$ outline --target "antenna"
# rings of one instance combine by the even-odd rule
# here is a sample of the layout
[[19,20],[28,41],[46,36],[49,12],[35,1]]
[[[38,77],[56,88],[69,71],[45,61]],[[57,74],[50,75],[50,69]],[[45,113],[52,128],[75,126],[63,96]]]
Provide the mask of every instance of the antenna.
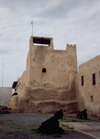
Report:
[[33,35],[33,21],[31,21],[32,27],[32,37]]
[[4,68],[4,63],[2,63],[2,88],[3,86],[3,80]]

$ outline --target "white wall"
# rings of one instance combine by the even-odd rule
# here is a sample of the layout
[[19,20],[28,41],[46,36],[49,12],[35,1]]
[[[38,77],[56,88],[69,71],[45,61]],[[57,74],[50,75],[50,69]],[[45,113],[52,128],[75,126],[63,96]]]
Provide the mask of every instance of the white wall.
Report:
[[0,87],[0,106],[7,106],[8,103],[11,98],[12,94],[12,88],[10,87]]

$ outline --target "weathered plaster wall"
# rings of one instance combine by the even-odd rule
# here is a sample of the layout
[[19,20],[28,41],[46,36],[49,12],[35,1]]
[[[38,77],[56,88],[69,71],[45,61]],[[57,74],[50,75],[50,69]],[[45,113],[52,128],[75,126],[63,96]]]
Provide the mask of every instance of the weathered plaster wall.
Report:
[[[54,50],[53,42],[53,38],[35,37],[32,36],[30,39],[29,50],[26,63],[26,69],[18,82],[16,91],[18,94],[12,97],[10,101],[9,102],[8,107],[14,109],[19,109],[24,111],[25,112],[33,112],[50,113],[55,111],[61,109],[65,110],[68,113],[73,113],[77,111],[77,102],[75,92],[75,75],[77,72],[77,62],[76,45],[68,45],[66,46],[66,50]],[[35,44],[34,41],[37,42],[35,41],[39,42],[42,41],[43,45],[39,44],[40,45]],[[47,42],[48,45],[44,45]],[[43,69],[45,69],[45,72],[43,72]]]
[[0,87],[0,106],[7,106],[9,100],[11,99],[12,95],[12,88],[10,87]]
[[20,94],[19,92],[18,95],[13,96],[9,102],[8,107],[8,108],[15,109],[16,109],[22,112],[37,113],[54,113],[55,111],[60,109],[65,110],[66,113],[67,111],[67,114],[72,113],[76,113],[77,111],[77,102],[75,94],[71,91],[52,89],[35,88],[28,86],[24,86]]
[[[37,86],[53,87],[58,88],[65,88],[68,90],[70,90],[72,86],[71,84],[75,83],[74,82],[74,77],[77,72],[77,60],[76,49],[76,45],[68,45],[66,46],[66,50],[54,50],[53,47],[53,39],[51,38],[49,38],[51,42],[50,41],[50,45],[46,46],[42,46],[34,45],[33,42],[33,37],[31,37],[30,40],[30,46],[27,58],[26,74],[24,75],[27,76],[26,80],[26,85]],[[44,68],[46,69],[46,72],[42,72],[43,67]],[[23,83],[23,80],[22,81]]]
[[[78,101],[78,106],[80,110],[83,110],[85,108],[87,109],[89,114],[92,115],[96,115],[100,117],[100,55],[96,57],[79,66],[79,72],[75,77],[75,90]],[[84,84],[82,87],[81,80],[81,76],[84,76]],[[95,74],[95,83],[93,86],[93,79],[92,74]]]

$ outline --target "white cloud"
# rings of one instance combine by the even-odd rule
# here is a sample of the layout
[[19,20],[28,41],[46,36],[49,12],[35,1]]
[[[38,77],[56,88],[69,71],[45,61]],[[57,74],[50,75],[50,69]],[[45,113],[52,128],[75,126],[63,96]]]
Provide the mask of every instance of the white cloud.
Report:
[[[77,46],[78,64],[81,64],[94,57],[99,54],[100,49],[99,45],[100,41],[99,37],[100,35],[99,27],[100,29],[100,21],[99,17],[100,13],[100,1],[98,0],[86,0],[82,1],[76,0],[53,0],[49,1],[45,0],[19,0],[15,1],[13,0],[7,1],[9,0],[2,0],[4,1],[0,1],[0,66],[0,72],[2,76],[2,63],[4,63],[4,86],[11,86],[13,81],[17,79],[17,77],[21,76],[26,67],[26,60],[29,47],[29,39],[31,35],[32,30],[31,27],[31,20],[33,20],[33,27],[34,31],[32,35],[39,36],[53,37],[54,41],[54,45],[55,49],[66,49],[66,44],[76,44]],[[2,82],[2,78],[0,78],[0,86]]]

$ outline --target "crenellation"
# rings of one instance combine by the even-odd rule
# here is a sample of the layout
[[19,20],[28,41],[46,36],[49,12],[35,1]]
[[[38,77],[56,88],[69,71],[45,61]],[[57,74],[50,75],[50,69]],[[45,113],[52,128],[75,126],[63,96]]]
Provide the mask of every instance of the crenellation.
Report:
[[76,44],[66,44],[66,50],[69,48],[74,47],[72,48],[76,48]]
[[66,46],[66,50],[67,54],[69,54],[75,57],[76,57],[75,59],[77,59],[77,55],[76,50],[76,44],[71,45],[73,44],[67,44]]

